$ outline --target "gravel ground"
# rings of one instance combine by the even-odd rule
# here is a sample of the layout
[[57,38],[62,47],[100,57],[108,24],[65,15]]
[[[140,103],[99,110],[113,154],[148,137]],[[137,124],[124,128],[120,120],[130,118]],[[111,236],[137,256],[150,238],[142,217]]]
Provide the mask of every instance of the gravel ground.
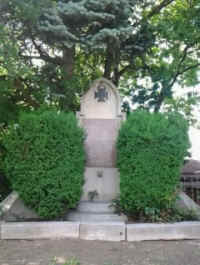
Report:
[[80,261],[80,265],[200,265],[200,241],[158,241],[130,243],[126,242],[117,243],[96,241],[68,240],[36,240],[32,241],[22,240],[8,240],[10,241],[2,240],[0,242],[0,265],[55,265],[67,263],[67,265],[77,265]]

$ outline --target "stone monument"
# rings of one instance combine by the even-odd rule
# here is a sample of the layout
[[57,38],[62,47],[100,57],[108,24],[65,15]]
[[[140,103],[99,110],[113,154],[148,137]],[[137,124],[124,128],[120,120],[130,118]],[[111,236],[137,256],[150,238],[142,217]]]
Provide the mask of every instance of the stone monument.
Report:
[[119,175],[116,166],[116,141],[121,122],[125,119],[125,115],[121,113],[121,106],[120,97],[116,88],[111,82],[106,79],[102,78],[97,80],[96,80],[86,94],[81,98],[81,107],[80,111],[77,115],[81,126],[84,128],[86,135],[85,148],[87,159],[85,173],[85,183],[83,189],[83,194],[79,205],[77,211],[72,211],[68,216],[68,220],[73,221],[118,221],[123,220],[123,217],[115,214],[112,208],[109,207],[113,199],[115,199],[119,193]]

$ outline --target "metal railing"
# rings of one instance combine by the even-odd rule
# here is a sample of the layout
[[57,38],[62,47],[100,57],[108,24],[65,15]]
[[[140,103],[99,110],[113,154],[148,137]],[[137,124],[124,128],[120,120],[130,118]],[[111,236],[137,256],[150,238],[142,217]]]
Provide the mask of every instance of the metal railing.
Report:
[[188,173],[181,176],[181,182],[182,190],[191,198],[198,204],[200,205],[200,175],[199,173],[197,174]]

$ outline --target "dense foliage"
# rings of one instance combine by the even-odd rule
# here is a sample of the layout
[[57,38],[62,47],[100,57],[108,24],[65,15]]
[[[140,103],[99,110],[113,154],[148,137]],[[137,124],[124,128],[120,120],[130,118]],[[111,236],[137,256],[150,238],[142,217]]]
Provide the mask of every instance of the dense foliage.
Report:
[[76,119],[73,114],[66,114],[48,110],[21,114],[19,121],[19,125],[11,127],[3,139],[3,143],[7,151],[4,160],[4,170],[12,185],[12,188],[17,191],[27,206],[33,209],[42,217],[46,219],[55,218],[61,216],[67,208],[74,208],[80,199],[82,190],[84,169],[84,163],[85,159],[83,145],[84,135],[82,130],[78,127]]
[[137,111],[129,115],[128,119],[122,126],[119,133],[117,144],[117,163],[120,173],[120,199],[119,203],[122,210],[129,215],[144,213],[149,214],[155,213],[173,206],[174,201],[176,197],[176,189],[179,182],[180,170],[189,147],[188,132],[188,128],[187,123],[180,114],[171,113],[169,115],[157,113],[151,113],[144,111]]
[[[120,87],[122,93],[128,95],[142,107],[151,108],[155,111],[159,111],[166,98],[172,100],[175,86],[178,82],[184,88],[198,83],[197,73],[199,68],[200,32],[199,22],[200,0],[159,0],[155,1],[147,0],[104,0],[100,1],[94,0],[43,0],[39,1],[27,0],[0,0],[0,35],[1,39],[0,48],[0,97],[4,96],[7,102],[16,107],[38,108],[43,103],[47,96],[49,101],[57,104],[59,108],[74,111],[79,108],[79,97],[88,87],[90,81],[102,76],[106,77]],[[141,83],[141,79],[147,81]]]

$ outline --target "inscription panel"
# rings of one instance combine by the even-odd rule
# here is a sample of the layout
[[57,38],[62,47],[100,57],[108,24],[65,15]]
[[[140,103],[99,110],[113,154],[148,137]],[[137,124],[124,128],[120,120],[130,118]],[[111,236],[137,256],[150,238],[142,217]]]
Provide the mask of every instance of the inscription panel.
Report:
[[83,126],[86,133],[85,148],[87,156],[87,167],[115,167],[116,163],[116,141],[118,133],[119,123],[119,119],[83,119]]
[[87,92],[81,99],[81,107],[80,112],[81,116],[85,118],[86,119],[116,119],[121,113],[121,102],[119,94],[115,86],[109,81],[106,79],[102,78],[100,79],[95,81]]

